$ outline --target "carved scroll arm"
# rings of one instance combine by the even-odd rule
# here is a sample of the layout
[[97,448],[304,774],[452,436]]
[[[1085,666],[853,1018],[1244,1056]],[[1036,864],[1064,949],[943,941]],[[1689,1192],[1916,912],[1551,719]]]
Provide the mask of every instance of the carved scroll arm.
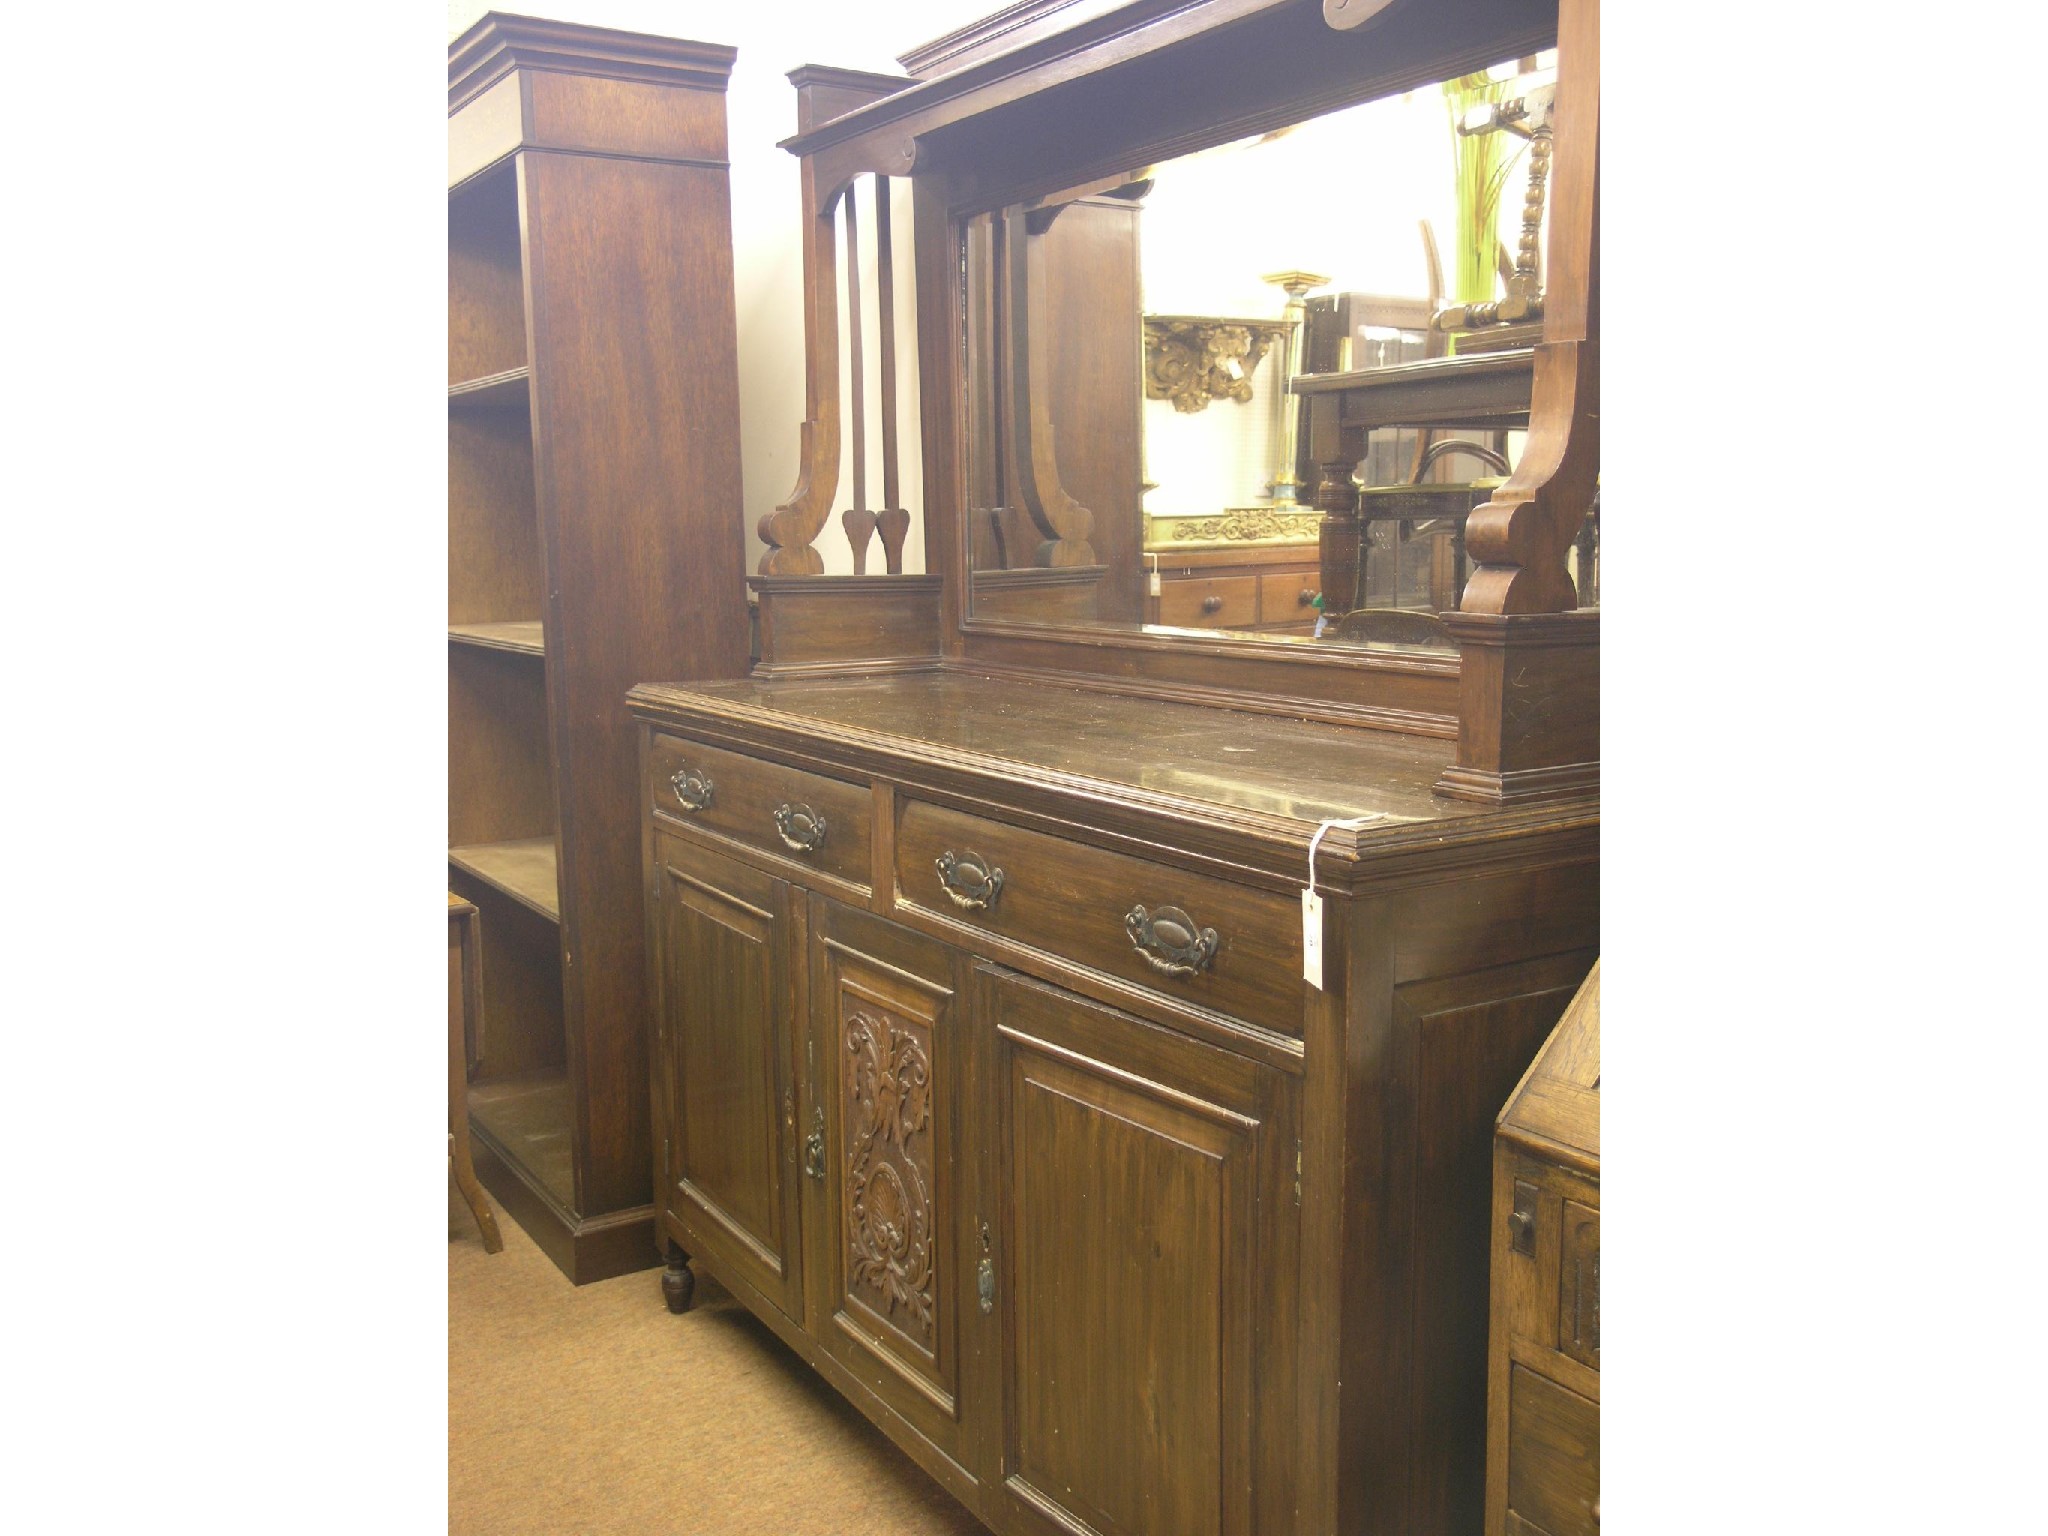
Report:
[[1544,336],[1535,351],[1528,444],[1514,473],[1467,521],[1466,551],[1477,564],[1460,604],[1463,612],[1505,615],[1570,611],[1579,605],[1567,561],[1594,497],[1599,476],[1599,81],[1597,0],[1576,0],[1561,12],[1558,79],[1551,171],[1550,291],[1545,295]]
[[829,190],[819,208],[816,164],[806,157],[800,169],[806,214],[801,246],[804,299],[806,418],[800,430],[798,480],[787,501],[761,519],[757,532],[767,548],[757,568],[761,575],[813,575],[823,573],[823,560],[813,546],[828,517],[837,486],[840,450],[840,419],[837,393],[838,361],[837,269],[834,224],[837,201],[851,179]]

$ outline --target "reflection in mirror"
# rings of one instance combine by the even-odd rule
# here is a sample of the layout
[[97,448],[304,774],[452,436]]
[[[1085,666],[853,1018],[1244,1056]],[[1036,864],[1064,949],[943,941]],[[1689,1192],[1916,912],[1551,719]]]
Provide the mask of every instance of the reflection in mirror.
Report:
[[[1541,327],[1541,258],[1553,61],[1546,55],[1351,108],[972,219],[965,230],[970,492],[966,547],[973,619],[1231,633],[1293,644],[1451,648],[1436,614],[1457,607],[1467,575],[1464,521],[1513,467],[1528,419],[1532,355]],[[1582,606],[1597,605],[1596,528],[1589,523],[1572,558]]]

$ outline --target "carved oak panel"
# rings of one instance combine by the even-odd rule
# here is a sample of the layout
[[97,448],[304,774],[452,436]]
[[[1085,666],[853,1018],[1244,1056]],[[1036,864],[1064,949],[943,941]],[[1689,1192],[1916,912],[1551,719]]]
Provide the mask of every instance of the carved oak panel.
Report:
[[840,903],[813,898],[810,1049],[823,1152],[812,1187],[818,1214],[812,1239],[819,1275],[813,1290],[814,1326],[823,1345],[955,1463],[965,1463],[961,1378],[960,1178],[952,1138],[961,1062],[951,971],[958,957],[945,946]]
[[891,1330],[928,1362],[935,1361],[935,1225],[930,1018],[910,1018],[852,979],[840,983],[843,1166],[842,1207],[848,1305],[863,1308],[872,1324]]

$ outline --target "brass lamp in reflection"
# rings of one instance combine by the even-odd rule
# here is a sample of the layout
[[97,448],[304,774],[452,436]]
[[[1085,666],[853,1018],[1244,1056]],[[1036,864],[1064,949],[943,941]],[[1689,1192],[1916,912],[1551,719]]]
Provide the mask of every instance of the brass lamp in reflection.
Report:
[[1301,368],[1304,342],[1305,294],[1332,281],[1329,276],[1299,271],[1287,271],[1262,276],[1263,281],[1283,287],[1289,297],[1283,315],[1290,329],[1288,342],[1279,359],[1275,392],[1280,458],[1272,492],[1275,508],[1288,509],[1296,507],[1300,485],[1296,472],[1299,411],[1290,393],[1291,382]]

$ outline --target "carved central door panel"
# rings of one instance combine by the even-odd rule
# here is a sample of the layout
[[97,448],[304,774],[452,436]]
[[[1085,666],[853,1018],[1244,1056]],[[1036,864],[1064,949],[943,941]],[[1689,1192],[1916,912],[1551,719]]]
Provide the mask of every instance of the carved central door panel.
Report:
[[814,1124],[822,1130],[825,1153],[808,1170],[814,1175],[813,1331],[820,1343],[965,1472],[971,1459],[963,1441],[961,1306],[972,1263],[964,1263],[963,1199],[973,1168],[956,1163],[954,1118],[964,1083],[963,1037],[954,970],[964,962],[944,945],[823,898],[812,898],[811,1067]]
[[[984,993],[995,1025],[992,1122],[1003,1193],[994,1302],[1002,1323],[1002,1497],[1031,1527],[1117,1536],[1239,1536],[1251,1530],[1255,1479],[1253,1341],[1263,1313],[1261,1272],[1293,1252],[1271,1205],[1286,1185],[1274,1122],[1281,1117],[1280,1074],[1048,987],[991,969]],[[1261,1341],[1261,1371],[1291,1381],[1294,1344],[1286,1335]]]
[[690,1235],[690,1252],[706,1251],[794,1320],[803,1318],[794,1062],[796,1001],[792,984],[792,890],[778,880],[670,837],[657,838],[655,873],[662,934],[656,1071],[666,1073],[670,1123],[658,1129],[665,1143],[665,1203]]

